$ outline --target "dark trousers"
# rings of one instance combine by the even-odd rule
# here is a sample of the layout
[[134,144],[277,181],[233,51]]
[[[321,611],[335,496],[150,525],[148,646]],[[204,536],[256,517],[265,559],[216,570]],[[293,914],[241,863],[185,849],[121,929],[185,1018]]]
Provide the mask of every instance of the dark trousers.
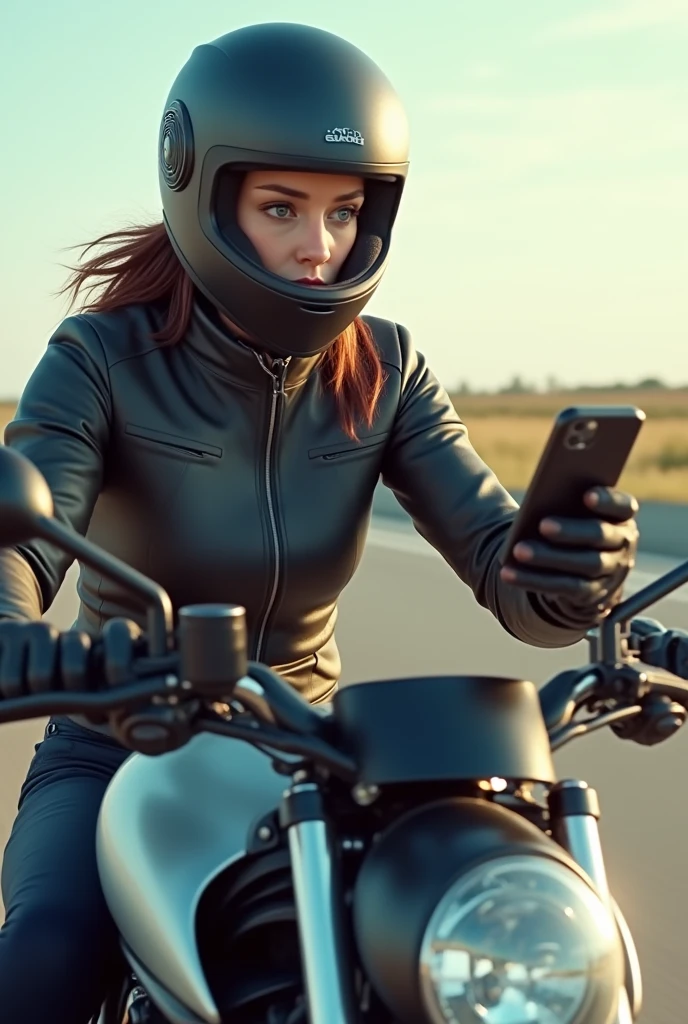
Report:
[[106,786],[129,752],[114,740],[79,725],[64,717],[51,719],[42,742],[38,744],[20,795],[19,810],[5,851],[2,867],[2,892],[7,916],[0,933],[0,1020],[13,1024],[86,1024],[97,1013],[120,963],[116,932],[101,891],[96,864],[95,839],[97,817]]

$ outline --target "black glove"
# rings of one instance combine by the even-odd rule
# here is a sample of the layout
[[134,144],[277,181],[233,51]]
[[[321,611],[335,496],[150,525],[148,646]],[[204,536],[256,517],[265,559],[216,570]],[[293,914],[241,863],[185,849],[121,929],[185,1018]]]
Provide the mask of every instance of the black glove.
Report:
[[[638,654],[643,663],[669,671],[688,680],[688,633],[678,630],[668,630],[657,621],[649,618],[639,617],[630,622],[628,642],[629,649]],[[681,728],[687,717],[685,708],[667,696],[655,693],[643,698],[643,712],[634,718],[628,719],[612,724],[612,729],[619,738],[645,745],[653,745],[667,739]]]
[[134,677],[134,661],[146,653],[147,643],[145,635],[137,624],[130,620],[122,618],[113,618],[107,622],[103,628],[101,637],[97,643],[98,667],[101,679],[110,686],[122,685],[132,681]]
[[646,664],[665,669],[683,679],[688,679],[688,632],[681,630],[668,630],[655,620],[644,618],[636,618],[631,621],[630,626],[629,646],[639,654],[640,660]]
[[634,497],[612,489],[601,487],[590,490],[585,497],[586,506],[595,513],[594,518],[545,518],[540,525],[541,541],[516,544],[514,555],[524,568],[502,567],[501,574],[503,579],[530,592],[545,618],[565,627],[586,629],[598,624],[620,600],[627,575],[634,565],[638,538],[638,529],[634,518],[638,508]]
[[55,627],[43,621],[30,622],[0,621],[0,699],[6,699],[55,691],[82,691],[102,689],[103,685],[118,685],[131,679],[133,659],[145,650],[144,638],[137,624],[124,619],[112,619],[105,624],[101,639],[95,641],[83,631],[71,630],[60,633]]
[[29,622],[3,621],[0,625],[0,698],[10,699],[32,694],[47,693],[57,689],[83,689],[91,647],[91,638],[86,634],[73,630],[61,634],[55,627],[43,621]]

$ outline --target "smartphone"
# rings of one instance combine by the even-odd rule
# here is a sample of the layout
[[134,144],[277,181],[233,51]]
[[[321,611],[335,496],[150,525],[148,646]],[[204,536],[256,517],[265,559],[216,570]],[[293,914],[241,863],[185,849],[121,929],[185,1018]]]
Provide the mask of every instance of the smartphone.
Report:
[[539,529],[540,520],[551,516],[590,518],[595,515],[583,502],[584,495],[591,488],[597,486],[616,487],[645,418],[645,413],[636,407],[624,406],[579,406],[566,408],[559,413],[520,508],[507,536],[504,565],[521,566],[511,553],[518,542],[542,539]]

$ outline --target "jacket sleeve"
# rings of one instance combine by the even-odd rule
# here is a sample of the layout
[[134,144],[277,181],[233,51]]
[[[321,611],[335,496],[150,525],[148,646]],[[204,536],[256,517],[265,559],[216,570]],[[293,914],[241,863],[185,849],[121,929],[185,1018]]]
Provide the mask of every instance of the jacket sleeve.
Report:
[[[5,444],[29,458],[42,473],[52,491],[56,518],[79,533],[85,534],[102,484],[104,460],[110,430],[111,410],[108,368],[101,343],[92,325],[80,315],[66,319],[51,338],[45,352],[25,387],[14,418],[5,429]],[[0,619],[36,620],[50,607],[73,560],[50,544],[32,540],[12,548],[0,549]]]
[[557,625],[542,607],[537,597],[500,580],[499,552],[518,505],[471,446],[466,428],[445,391],[428,368],[423,356],[415,350],[407,329],[398,326],[401,348],[401,392],[397,415],[384,458],[382,478],[411,517],[417,532],[443,556],[461,580],[469,586],[480,604],[489,609],[507,631],[524,642],[537,647],[563,647],[583,639],[585,632]]

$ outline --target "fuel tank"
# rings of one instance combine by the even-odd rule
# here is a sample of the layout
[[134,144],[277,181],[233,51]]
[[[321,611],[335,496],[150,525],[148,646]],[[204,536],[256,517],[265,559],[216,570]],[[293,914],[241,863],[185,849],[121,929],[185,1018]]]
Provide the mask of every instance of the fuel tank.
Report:
[[105,898],[126,948],[157,984],[159,997],[168,992],[171,1005],[179,1004],[190,1012],[187,1019],[219,1024],[220,1017],[203,972],[196,939],[195,918],[199,901],[208,884],[221,872],[246,854],[256,823],[278,806],[287,780],[273,769],[270,758],[242,741],[205,733],[197,736],[181,749],[159,756],[132,755],[115,774],[104,797],[97,828],[97,854],[100,877]]

